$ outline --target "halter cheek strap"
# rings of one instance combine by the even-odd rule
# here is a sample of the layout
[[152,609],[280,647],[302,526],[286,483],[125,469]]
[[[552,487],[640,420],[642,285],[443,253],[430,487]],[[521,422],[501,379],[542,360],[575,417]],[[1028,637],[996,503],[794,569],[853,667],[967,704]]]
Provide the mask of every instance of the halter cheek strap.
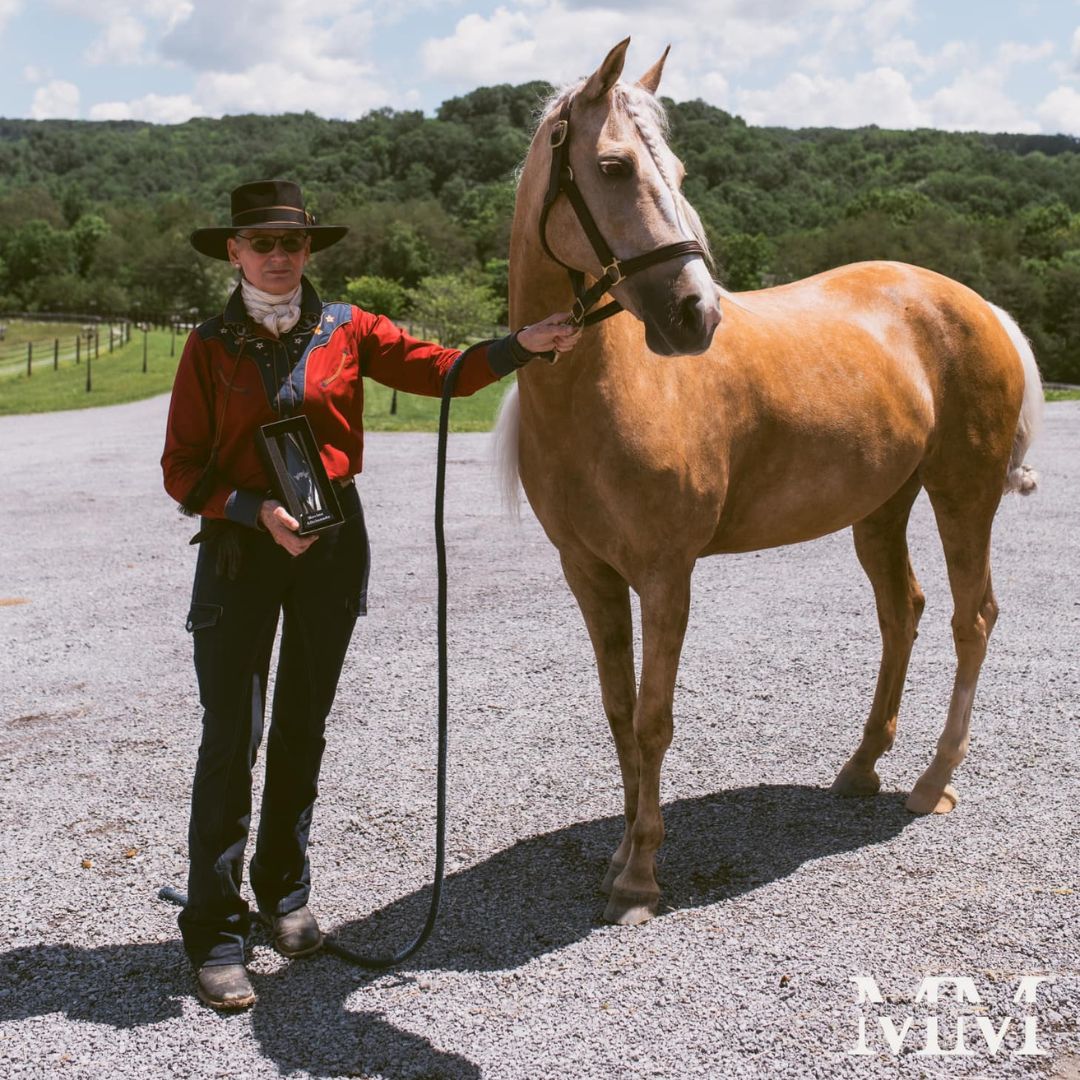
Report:
[[[552,129],[550,143],[552,153],[549,180],[539,220],[539,234],[542,247],[549,257],[567,270],[575,297],[570,319],[575,325],[591,326],[623,310],[619,301],[613,301],[596,311],[590,311],[605,293],[630,276],[654,265],[688,255],[705,257],[704,249],[696,240],[685,240],[666,245],[650,252],[620,261],[611,250],[600,231],[576,183],[569,161],[570,125],[573,97],[568,97],[561,107],[559,117]],[[546,240],[546,229],[549,212],[561,193],[567,197],[603,269],[603,273],[590,288],[585,289],[585,273],[565,263],[553,253]]]

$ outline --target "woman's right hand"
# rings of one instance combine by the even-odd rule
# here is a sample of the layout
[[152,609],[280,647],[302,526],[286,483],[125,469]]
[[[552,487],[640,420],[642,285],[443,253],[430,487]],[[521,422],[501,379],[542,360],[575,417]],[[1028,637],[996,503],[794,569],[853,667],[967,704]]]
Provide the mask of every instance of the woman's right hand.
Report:
[[303,553],[318,539],[317,535],[301,537],[297,535],[300,526],[298,521],[288,513],[287,509],[278,500],[268,499],[263,502],[260,508],[258,518],[262,526],[269,532],[276,543],[284,548],[292,556],[297,556]]

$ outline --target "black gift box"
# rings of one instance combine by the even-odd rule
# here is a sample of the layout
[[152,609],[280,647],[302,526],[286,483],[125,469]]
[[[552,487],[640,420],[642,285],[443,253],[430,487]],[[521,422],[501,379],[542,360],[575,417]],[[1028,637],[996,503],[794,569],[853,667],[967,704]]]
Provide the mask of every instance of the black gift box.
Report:
[[307,417],[302,414],[261,426],[257,434],[257,444],[277,499],[300,524],[299,535],[308,535],[339,524],[344,520],[335,489],[326,472]]

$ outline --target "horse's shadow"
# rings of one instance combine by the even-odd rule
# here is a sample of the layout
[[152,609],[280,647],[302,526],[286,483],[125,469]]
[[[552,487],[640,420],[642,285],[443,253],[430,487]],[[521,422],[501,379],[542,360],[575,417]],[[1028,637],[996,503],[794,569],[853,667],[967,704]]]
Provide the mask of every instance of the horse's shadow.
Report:
[[[720,903],[790,874],[809,861],[858,849],[897,835],[911,819],[899,793],[849,801],[806,786],[778,785],[739,789],[670,803],[663,808],[667,834],[658,868],[663,894],[661,913]],[[597,929],[604,900],[596,890],[622,829],[622,818],[610,817],[576,824],[524,840],[448,878],[440,923],[411,969],[474,972],[512,968],[583,939]],[[316,1075],[334,1075],[361,1067],[387,1075],[480,1077],[480,1069],[464,1057],[437,1049],[426,1039],[388,1023],[379,1013],[348,1010],[347,999],[374,977],[326,953],[254,980],[260,1001],[248,1015],[264,1053],[284,1071],[301,1067]],[[31,946],[0,953],[0,1022],[62,1012],[71,1018],[131,1029],[180,1016],[181,1000],[191,994],[191,975],[177,941],[164,943],[84,948],[63,945]],[[426,887],[334,931],[336,939],[360,952],[385,953],[410,939],[425,918],[431,891]]]

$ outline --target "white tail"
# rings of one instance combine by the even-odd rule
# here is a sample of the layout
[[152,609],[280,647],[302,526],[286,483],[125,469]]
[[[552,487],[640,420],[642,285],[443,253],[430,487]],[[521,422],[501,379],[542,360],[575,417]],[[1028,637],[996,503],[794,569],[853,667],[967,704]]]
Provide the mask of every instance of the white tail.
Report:
[[503,508],[515,520],[520,519],[521,492],[519,478],[518,456],[520,420],[520,406],[516,381],[503,396],[498,413],[493,440],[493,455]]
[[1038,486],[1038,473],[1024,462],[1024,458],[1042,423],[1044,400],[1042,385],[1035,357],[1029,342],[1015,321],[1001,308],[990,303],[991,309],[1009,336],[1022,362],[1025,379],[1024,395],[1005,485],[1006,492],[1015,492],[1024,495],[1032,494]]

